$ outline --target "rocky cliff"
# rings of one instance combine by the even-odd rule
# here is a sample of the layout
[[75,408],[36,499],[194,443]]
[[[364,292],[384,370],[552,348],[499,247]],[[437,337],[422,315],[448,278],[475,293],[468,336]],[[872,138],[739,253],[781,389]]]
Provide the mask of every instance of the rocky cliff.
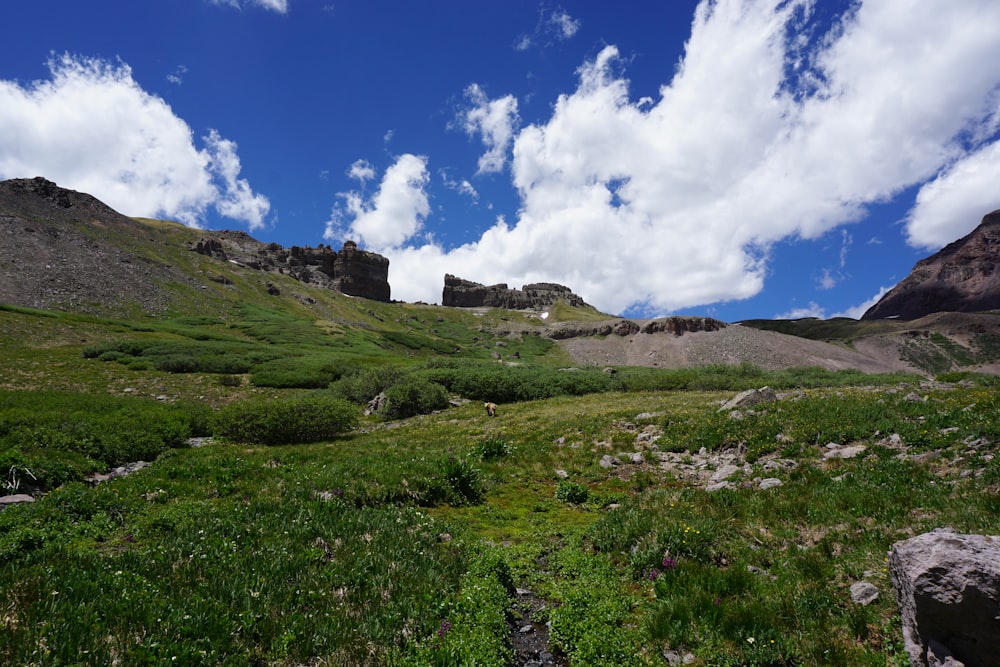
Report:
[[948,245],[933,255],[918,262],[908,276],[887,293],[863,315],[862,320],[893,318],[913,320],[935,312],[975,312],[1000,309],[1000,210],[987,214],[979,226],[968,235]]
[[340,252],[333,251],[332,247],[321,244],[316,248],[295,246],[287,248],[275,243],[263,243],[242,232],[209,232],[190,247],[192,251],[256,270],[275,272],[287,275],[301,282],[336,290],[345,294],[386,302],[390,301],[391,290],[387,279],[389,260],[378,254],[358,249],[354,241],[346,241]]
[[499,284],[488,286],[447,274],[444,279],[444,286],[441,305],[453,307],[493,307],[519,310],[528,309],[536,310],[550,306],[561,300],[572,306],[581,307],[590,307],[567,287],[553,283],[542,283],[526,284],[520,290],[509,288],[507,284]]

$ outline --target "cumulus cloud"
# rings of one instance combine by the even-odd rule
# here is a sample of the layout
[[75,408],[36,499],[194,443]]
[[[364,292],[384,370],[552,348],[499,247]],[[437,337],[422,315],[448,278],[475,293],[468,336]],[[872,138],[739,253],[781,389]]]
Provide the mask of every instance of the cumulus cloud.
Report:
[[[615,46],[607,46],[579,69],[576,89],[557,98],[547,119],[513,130],[511,176],[521,202],[514,222],[500,218],[475,242],[451,250],[432,243],[397,242],[407,234],[393,234],[392,270],[406,270],[405,284],[394,282],[394,295],[402,299],[437,301],[445,271],[479,281],[518,284],[543,280],[564,283],[603,311],[618,313],[634,308],[663,313],[699,305],[749,298],[764,289],[771,245],[789,238],[815,239],[842,225],[864,220],[867,205],[887,201],[906,189],[937,178],[922,194],[923,209],[942,198],[949,179],[982,193],[962,169],[996,180],[995,139],[1000,78],[1000,44],[994,28],[1000,24],[1000,4],[989,0],[954,0],[944,4],[857,2],[830,26],[817,15],[812,0],[706,0],[697,6],[682,62],[661,63],[665,78],[657,99],[631,99],[624,63]],[[917,230],[921,206],[911,216],[910,230]],[[940,237],[955,236],[957,228],[948,224]]]
[[511,94],[491,101],[479,84],[472,83],[465,89],[465,96],[472,106],[460,112],[459,119],[465,132],[471,136],[480,135],[486,151],[478,160],[478,173],[493,173],[502,171],[519,121],[517,99]]
[[253,193],[247,181],[239,178],[240,164],[235,145],[213,129],[203,138],[204,148],[196,148],[190,127],[160,98],[141,89],[127,64],[65,55],[49,59],[50,80],[23,85],[15,81],[0,81],[0,178],[45,176],[62,186],[90,193],[126,215],[173,218],[194,226],[202,225],[209,207],[221,215],[246,222],[252,229],[262,225],[270,207],[267,197]]
[[916,204],[908,217],[906,225],[908,243],[914,247],[936,250],[970,232],[977,226],[985,214],[1000,208],[1000,141],[987,145],[952,164],[933,180],[922,187],[917,195]]
[[410,154],[403,154],[385,172],[377,192],[369,198],[357,191],[339,193],[343,203],[335,206],[324,235],[328,240],[350,239],[384,254],[392,254],[393,250],[412,238],[422,229],[423,221],[430,213],[430,206],[426,190],[429,180],[426,158]]

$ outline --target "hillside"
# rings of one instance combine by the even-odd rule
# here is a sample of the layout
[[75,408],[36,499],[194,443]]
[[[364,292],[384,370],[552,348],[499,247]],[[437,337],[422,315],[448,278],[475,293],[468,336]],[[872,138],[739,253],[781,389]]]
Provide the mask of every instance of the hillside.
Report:
[[[462,342],[485,330],[495,337],[537,336],[555,343],[562,352],[550,357],[585,366],[632,366],[668,368],[747,363],[770,369],[804,366],[872,372],[973,370],[994,373],[1000,349],[1000,317],[985,312],[958,317],[933,316],[910,322],[883,320],[809,322],[747,321],[740,326],[706,322],[703,318],[668,318],[650,321],[627,320],[600,313],[558,285],[573,299],[516,311],[502,308],[459,308],[388,302],[389,284],[380,285],[365,265],[352,284],[355,294],[371,294],[380,300],[349,298],[351,291],[329,266],[336,253],[330,247],[287,249],[257,241],[243,232],[197,230],[172,222],[127,218],[86,194],[67,190],[41,178],[0,182],[0,304],[147,322],[183,317],[213,317],[223,324],[238,321],[249,306],[301,318],[364,338],[372,332],[418,333],[427,350],[462,347]],[[448,322],[467,331],[461,335],[419,323],[431,320]],[[503,350],[492,350],[502,360]]]

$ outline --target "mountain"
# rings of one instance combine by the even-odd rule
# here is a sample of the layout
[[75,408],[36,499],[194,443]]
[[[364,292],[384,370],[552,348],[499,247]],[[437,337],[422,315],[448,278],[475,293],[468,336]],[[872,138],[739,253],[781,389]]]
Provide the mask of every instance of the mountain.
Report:
[[[290,322],[335,336],[323,340],[363,359],[384,353],[409,358],[437,355],[485,355],[510,363],[551,363],[584,366],[642,366],[668,368],[747,363],[769,369],[812,366],[833,370],[939,373],[956,369],[1000,373],[1000,315],[993,313],[936,314],[911,321],[896,319],[719,322],[710,318],[678,317],[632,320],[598,312],[562,285],[536,284],[517,291],[445,276],[445,286],[455,307],[391,302],[387,273],[389,260],[346,243],[338,252],[328,246],[287,248],[258,241],[244,232],[202,230],[167,221],[128,218],[87,194],[64,189],[43,178],[0,181],[0,326],[8,319],[8,335],[32,335],[23,309],[38,309],[38,328],[53,322],[44,312],[75,314],[107,328],[105,334],[91,333],[87,343],[113,336],[123,323],[136,331],[152,325],[170,328],[172,322],[205,322],[213,331],[192,333],[193,337],[228,335],[244,326],[247,317],[285,322],[283,336],[291,335]],[[989,246],[997,236],[1000,216],[992,213],[977,246]],[[971,275],[993,276],[984,261],[972,264]],[[519,346],[535,355],[531,360],[513,352]],[[971,244],[951,250],[956,257],[966,253]]]
[[918,262],[908,276],[887,293],[863,315],[862,320],[893,318],[912,320],[937,312],[978,312],[1000,309],[1000,273],[997,269],[1000,262],[1000,209],[985,216],[978,227],[966,236],[948,245],[933,255]]

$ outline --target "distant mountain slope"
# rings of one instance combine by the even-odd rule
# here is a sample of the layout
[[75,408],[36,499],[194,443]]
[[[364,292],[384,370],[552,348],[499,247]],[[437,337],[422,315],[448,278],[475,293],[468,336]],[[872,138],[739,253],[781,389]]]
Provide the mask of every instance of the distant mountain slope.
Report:
[[863,315],[862,320],[893,318],[913,320],[935,312],[981,312],[1000,308],[1000,210],[987,214],[975,230],[929,257],[918,262],[908,276],[885,295]]

